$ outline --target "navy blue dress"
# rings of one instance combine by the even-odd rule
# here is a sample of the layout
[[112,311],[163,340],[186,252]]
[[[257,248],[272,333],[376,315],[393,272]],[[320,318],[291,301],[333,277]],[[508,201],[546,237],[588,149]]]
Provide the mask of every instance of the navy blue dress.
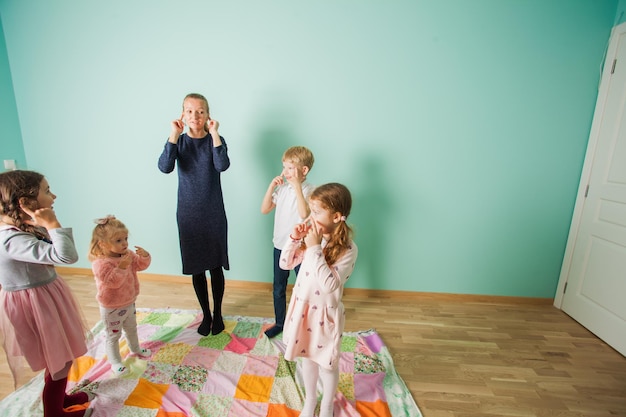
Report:
[[222,137],[222,146],[214,147],[210,134],[200,139],[191,138],[186,134],[182,134],[176,145],[167,141],[158,162],[159,169],[164,173],[171,173],[177,163],[178,167],[178,193],[177,218],[183,274],[190,275],[221,267],[228,270],[229,266],[227,242],[227,222],[221,185],[220,174],[230,166],[226,143]]

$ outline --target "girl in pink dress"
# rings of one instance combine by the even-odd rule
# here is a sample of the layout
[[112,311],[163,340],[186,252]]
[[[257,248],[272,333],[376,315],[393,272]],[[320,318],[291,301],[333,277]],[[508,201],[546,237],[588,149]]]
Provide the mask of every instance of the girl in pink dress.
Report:
[[10,367],[17,385],[18,373],[21,367],[21,358],[25,358],[33,371],[45,369],[42,403],[45,417],[81,417],[90,415],[92,410],[78,407],[90,400],[91,396],[83,391],[72,395],[66,395],[67,375],[74,360],[87,352],[85,337],[87,330],[83,317],[69,287],[56,272],[53,264],[72,264],[78,260],[71,228],[63,228],[57,218],[52,206],[56,197],[51,191],[47,181],[41,174],[31,171],[16,170],[0,174],[0,302],[0,334]]
[[305,222],[295,226],[289,241],[281,253],[280,267],[286,269],[292,269],[300,263],[300,268],[292,293],[286,317],[283,339],[286,344],[285,359],[293,361],[298,357],[302,358],[302,367],[305,389],[305,401],[300,417],[313,417],[317,402],[317,380],[321,378],[323,391],[319,417],[332,417],[334,396],[338,386],[340,347],[345,321],[345,314],[342,298],[344,285],[353,271],[358,252],[357,247],[352,240],[352,229],[345,223],[350,213],[352,201],[350,192],[343,184],[329,183],[318,187],[312,192],[309,202],[311,214]]

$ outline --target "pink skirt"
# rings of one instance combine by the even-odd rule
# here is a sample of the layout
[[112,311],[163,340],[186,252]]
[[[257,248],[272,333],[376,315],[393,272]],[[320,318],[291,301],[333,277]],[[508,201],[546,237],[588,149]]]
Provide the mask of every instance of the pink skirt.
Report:
[[0,330],[2,331],[3,343],[9,366],[17,383],[23,357],[34,372],[45,369],[53,376],[65,369],[68,363],[86,353],[86,335],[88,331],[83,315],[69,287],[62,278],[57,276],[56,280],[46,285],[29,289],[14,291],[0,290]]

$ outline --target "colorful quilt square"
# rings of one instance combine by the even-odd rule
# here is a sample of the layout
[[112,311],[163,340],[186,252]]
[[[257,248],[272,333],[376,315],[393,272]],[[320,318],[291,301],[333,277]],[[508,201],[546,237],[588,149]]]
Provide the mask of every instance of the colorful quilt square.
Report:
[[386,372],[385,366],[380,359],[376,356],[370,356],[359,353],[354,353],[354,371],[356,374],[361,373],[369,374],[370,373],[382,373]]
[[205,417],[224,416],[228,414],[232,404],[233,398],[225,396],[208,394],[199,394],[196,400],[196,403],[192,405],[190,415],[193,417]]
[[163,384],[155,384],[144,379],[139,379],[135,388],[123,404],[127,406],[133,406],[148,409],[157,409],[161,408],[163,396],[169,389],[171,385]]
[[293,409],[301,410],[305,396],[304,389],[301,385],[295,384],[292,377],[275,377],[269,401],[273,404],[285,404],[288,408]]
[[196,346],[199,340],[202,336],[197,332],[197,328],[193,327],[185,327],[169,342],[174,343],[185,343],[191,345]]
[[208,370],[199,366],[182,366],[181,364],[178,368],[171,381],[178,386],[182,391],[195,392],[200,392],[207,380]]
[[[166,312],[154,312],[147,314],[142,314],[139,310],[138,313],[137,320],[138,324],[151,324],[156,326],[161,327],[171,319],[171,314]],[[139,317],[143,316],[143,318]]]
[[198,346],[194,346],[190,351],[185,357],[182,364],[188,366],[201,366],[207,369],[212,369],[215,362],[219,357],[221,355],[221,351],[213,349]]
[[243,417],[266,416],[267,414],[268,403],[260,403],[248,401],[240,399],[234,399],[227,417]]
[[217,335],[211,335],[204,337],[200,338],[198,342],[198,346],[199,346],[221,350],[230,343],[231,339],[227,332],[224,331]]
[[207,380],[201,391],[205,394],[229,397],[234,397],[239,377],[238,374],[225,373],[213,370],[208,375]]
[[187,412],[195,404],[200,393],[187,391],[180,389],[180,387],[176,385],[170,385],[170,387],[163,399],[161,409],[168,412]]
[[341,351],[344,352],[354,352],[357,344],[357,338],[354,336],[347,336],[343,335],[341,339]]
[[353,374],[354,378],[353,388],[354,386],[354,395],[357,400],[361,401],[374,402],[380,400],[387,401],[384,389],[384,381],[385,375],[384,373],[370,374],[357,374]]
[[172,344],[168,344],[164,346],[152,355],[152,361],[157,362],[167,363],[175,365],[180,365],[188,353],[192,350],[193,346],[183,343],[174,343]]
[[341,352],[340,354],[339,371],[345,373],[354,373],[354,352]]
[[254,347],[256,343],[257,339],[255,338],[241,338],[231,334],[231,342],[223,348],[224,350],[229,351],[240,354],[244,354],[250,352]]
[[384,344],[382,340],[378,334],[374,332],[371,333],[363,336],[362,340],[366,343],[370,350],[375,354],[380,352],[384,346]]
[[256,375],[250,375],[242,374],[239,379],[235,394],[235,398],[256,402],[268,402],[270,397],[271,392],[274,379],[273,377],[264,377]]
[[279,360],[278,356],[274,356],[260,355],[248,354],[246,362],[244,368],[242,369],[242,373],[251,375],[268,376],[274,376]]
[[354,374],[342,372],[339,374],[338,391],[342,393],[347,400],[354,401],[356,398],[354,388]]
[[142,377],[154,383],[161,384],[172,384],[173,378],[178,368],[178,365],[173,365],[168,363],[156,362],[150,362],[147,366]]
[[278,357],[278,364],[276,368],[275,377],[286,377],[288,376],[293,377],[296,373],[296,362],[292,362],[285,360],[284,356],[281,353]]
[[246,321],[239,321],[236,325],[231,333],[235,336],[242,338],[249,338],[258,339],[261,332],[262,323],[258,323]]
[[164,342],[169,342],[173,340],[184,328],[178,327],[166,327],[164,326],[155,331],[147,340],[158,340]]
[[113,415],[117,417],[156,417],[156,411],[158,410],[153,410],[145,408],[132,406],[126,406]]
[[[381,401],[377,401],[373,403],[358,401],[356,403],[356,408],[358,412],[361,417],[393,417],[389,408],[387,404]],[[405,415],[410,416],[410,413]],[[420,413],[418,416],[422,415]]]
[[233,352],[223,351],[220,355],[215,362],[213,366],[213,370],[225,373],[229,373],[238,375],[242,372],[248,357],[234,353]]
[[275,404],[269,403],[266,417],[300,417],[300,411],[291,409],[286,405],[282,404]]

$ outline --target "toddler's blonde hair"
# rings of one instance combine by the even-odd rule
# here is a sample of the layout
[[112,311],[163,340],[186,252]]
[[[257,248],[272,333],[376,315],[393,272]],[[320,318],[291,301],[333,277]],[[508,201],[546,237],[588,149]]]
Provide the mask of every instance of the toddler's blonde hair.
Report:
[[92,261],[97,258],[106,255],[100,245],[101,242],[110,242],[114,237],[120,233],[128,233],[128,230],[124,224],[114,216],[110,215],[103,218],[95,220],[96,225],[92,233],[92,237],[89,248],[88,259]]

